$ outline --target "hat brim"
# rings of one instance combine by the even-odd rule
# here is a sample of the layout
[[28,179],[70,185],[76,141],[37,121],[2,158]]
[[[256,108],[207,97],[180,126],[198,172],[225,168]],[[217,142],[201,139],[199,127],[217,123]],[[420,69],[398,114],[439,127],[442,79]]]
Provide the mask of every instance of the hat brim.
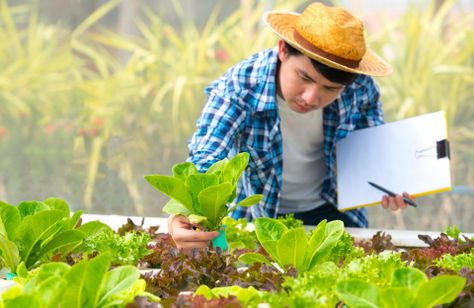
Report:
[[386,76],[393,72],[391,66],[371,50],[367,48],[366,52],[357,67],[349,67],[328,59],[323,56],[306,49],[297,42],[294,37],[294,33],[296,22],[300,14],[284,11],[271,11],[264,14],[264,19],[267,25],[280,37],[292,46],[307,56],[328,66],[337,69],[348,72],[373,76]]

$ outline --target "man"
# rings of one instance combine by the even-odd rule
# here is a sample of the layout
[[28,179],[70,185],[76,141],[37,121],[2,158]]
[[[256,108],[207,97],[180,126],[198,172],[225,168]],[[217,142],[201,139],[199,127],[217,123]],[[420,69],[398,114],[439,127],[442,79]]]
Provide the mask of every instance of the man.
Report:
[[[363,24],[343,9],[327,7],[320,3],[312,3],[301,14],[277,11],[266,13],[265,22],[280,38],[277,48],[264,50],[232,67],[222,76],[205,89],[208,101],[197,124],[198,128],[190,143],[190,160],[203,172],[215,162],[243,151],[250,154],[249,166],[239,182],[237,201],[253,194],[264,194],[261,203],[248,209],[240,208],[233,213],[234,218],[274,217],[288,213],[293,213],[306,224],[316,224],[323,219],[344,221],[346,227],[368,227],[367,210],[362,208],[340,213],[336,207],[336,186],[335,143],[357,129],[383,124],[383,117],[378,89],[371,76],[385,76],[391,72],[390,66],[365,46]],[[182,216],[169,218],[169,229],[178,247],[184,249],[206,247],[210,239],[217,236],[217,232],[195,232],[187,219]],[[401,195],[393,197],[383,196],[382,207],[394,210],[406,208]],[[409,194],[404,193],[405,197],[412,198]]]

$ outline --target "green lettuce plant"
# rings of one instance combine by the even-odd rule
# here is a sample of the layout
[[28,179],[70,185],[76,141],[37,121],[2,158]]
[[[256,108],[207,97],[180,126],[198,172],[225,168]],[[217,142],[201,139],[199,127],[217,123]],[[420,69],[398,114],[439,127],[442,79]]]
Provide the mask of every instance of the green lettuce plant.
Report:
[[146,282],[141,279],[139,270],[133,266],[121,266],[110,270],[112,254],[104,253],[90,260],[84,260],[71,267],[64,263],[55,262],[44,264],[30,273],[25,270],[18,271],[19,277],[15,279],[18,283],[3,293],[0,306],[7,308],[12,307],[117,307],[124,307],[128,303],[132,303],[136,296],[145,296],[152,301],[160,301],[157,297],[145,292]]
[[185,216],[194,224],[198,224],[209,230],[218,230],[222,223],[222,219],[239,206],[249,207],[258,203],[262,199],[262,195],[258,194],[250,196],[241,201],[237,204],[229,205],[236,197],[236,191],[238,180],[248,164],[249,157],[248,153],[243,152],[238,154],[231,159],[224,159],[215,163],[204,173],[200,173],[196,167],[192,162],[185,162],[177,164],[172,168],[173,176],[161,175],[149,175],[145,176],[146,180],[157,189],[172,199],[164,206],[163,211],[169,214],[177,214]]
[[415,268],[409,267],[405,267],[396,269],[392,278],[390,286],[382,288],[372,283],[359,279],[353,279],[339,282],[336,287],[336,293],[348,307],[411,307],[424,308],[432,307],[452,302],[463,289],[466,281],[463,277],[451,275],[440,275],[429,280],[423,272]]
[[[343,222],[338,220],[329,222],[325,220],[320,222],[309,237],[303,227],[288,229],[283,223],[271,218],[257,218],[255,221],[255,228],[257,239],[273,260],[283,269],[289,266],[295,267],[299,274],[309,271],[329,258],[332,250],[337,244],[344,232],[344,226]],[[246,263],[262,262],[266,263],[268,262],[263,255],[256,253],[247,253],[240,256],[239,260]]]
[[50,261],[53,254],[59,252],[64,255],[73,250],[83,242],[83,240],[100,229],[109,227],[97,221],[88,223],[78,227],[79,220],[83,211],[77,211],[71,215],[69,205],[63,200],[55,198],[49,198],[43,202],[37,201],[23,201],[17,207],[0,201],[0,259],[5,267],[9,269],[11,273],[16,273],[18,266],[23,263],[24,267],[30,269],[44,262]]

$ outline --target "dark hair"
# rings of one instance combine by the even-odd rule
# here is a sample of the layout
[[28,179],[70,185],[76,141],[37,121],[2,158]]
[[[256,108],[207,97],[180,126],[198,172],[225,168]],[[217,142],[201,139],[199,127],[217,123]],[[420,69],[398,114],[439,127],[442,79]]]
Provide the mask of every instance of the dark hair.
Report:
[[[332,82],[347,85],[351,84],[358,76],[358,74],[347,72],[330,67],[322,63],[310,58],[313,67],[327,79]],[[285,46],[287,50],[288,56],[298,56],[303,54],[295,48],[286,42],[285,41]]]

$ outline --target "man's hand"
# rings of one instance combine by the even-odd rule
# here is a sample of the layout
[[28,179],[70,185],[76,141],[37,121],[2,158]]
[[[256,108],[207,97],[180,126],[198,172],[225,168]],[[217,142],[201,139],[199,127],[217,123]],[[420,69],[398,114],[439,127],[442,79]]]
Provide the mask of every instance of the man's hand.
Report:
[[409,194],[405,192],[404,192],[402,196],[401,195],[397,195],[393,197],[391,197],[387,195],[383,196],[381,204],[386,209],[390,208],[391,210],[395,212],[399,209],[405,209],[408,205],[403,201],[403,197],[405,197],[416,203],[416,199]]
[[215,231],[211,231],[207,232],[198,230],[195,230],[195,226],[191,224],[187,218],[183,216],[173,216],[173,215],[168,218],[168,230],[172,237],[178,249],[182,250],[186,253],[190,253],[194,248],[202,249],[203,248],[209,247],[210,240],[211,240],[219,235],[219,233]]

